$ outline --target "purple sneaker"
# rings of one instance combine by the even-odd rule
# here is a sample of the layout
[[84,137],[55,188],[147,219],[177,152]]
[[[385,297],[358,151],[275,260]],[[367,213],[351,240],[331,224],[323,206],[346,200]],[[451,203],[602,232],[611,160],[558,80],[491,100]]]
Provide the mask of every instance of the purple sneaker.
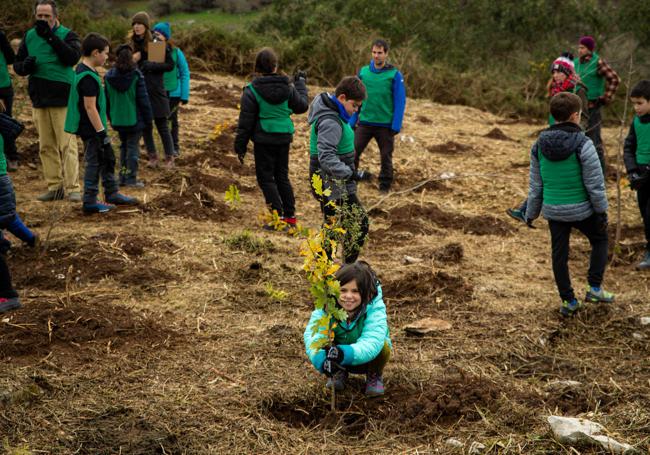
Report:
[[367,373],[366,378],[366,388],[365,392],[366,396],[370,397],[374,397],[383,396],[385,390],[383,381],[382,376],[378,373]]

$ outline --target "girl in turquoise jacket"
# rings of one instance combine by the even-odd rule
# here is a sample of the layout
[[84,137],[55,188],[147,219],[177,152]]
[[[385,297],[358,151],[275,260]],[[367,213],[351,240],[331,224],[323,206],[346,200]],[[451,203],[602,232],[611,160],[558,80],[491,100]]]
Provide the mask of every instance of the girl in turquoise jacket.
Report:
[[383,370],[390,357],[392,350],[385,305],[383,301],[381,286],[369,264],[361,261],[342,266],[335,275],[341,286],[341,290],[338,305],[348,313],[348,319],[339,323],[335,328],[334,344],[324,349],[313,350],[309,347],[316,341],[326,336],[318,331],[314,334],[313,328],[324,315],[323,310],[314,310],[304,333],[304,341],[307,355],[316,369],[329,377],[326,387],[333,387],[337,390],[343,390],[349,373],[366,374],[366,396],[379,396],[384,394]]

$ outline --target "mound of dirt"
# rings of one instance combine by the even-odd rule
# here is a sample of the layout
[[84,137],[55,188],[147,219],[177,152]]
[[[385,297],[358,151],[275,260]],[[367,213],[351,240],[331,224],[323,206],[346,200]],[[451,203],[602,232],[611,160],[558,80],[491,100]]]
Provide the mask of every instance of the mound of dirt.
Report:
[[109,242],[98,239],[65,239],[52,242],[42,252],[25,247],[12,250],[10,260],[15,286],[20,289],[63,290],[85,285],[109,277],[122,284],[138,286],[149,286],[179,279],[178,275],[154,267],[142,256],[147,242],[133,236],[123,242],[114,237]]
[[441,297],[445,300],[459,303],[471,300],[473,292],[473,287],[465,282],[462,277],[454,276],[442,271],[433,272],[427,269],[427,271],[413,272],[405,276],[388,282],[383,286],[385,299],[394,299],[404,302],[423,301],[423,299],[432,300],[437,297]]
[[446,245],[442,247],[438,248],[433,252],[431,256],[434,260],[445,263],[459,263],[462,259],[464,255],[464,251],[463,246],[459,243],[454,242]]
[[421,114],[416,117],[416,120],[424,124],[432,124],[433,122],[432,120],[424,115]]
[[471,146],[463,144],[454,141],[450,141],[443,144],[439,144],[431,145],[427,148],[428,151],[433,153],[448,154],[456,154],[475,150]]
[[11,314],[11,324],[3,324],[0,333],[0,360],[4,361],[10,358],[26,356],[44,356],[51,351],[53,346],[73,344],[75,350],[92,346],[96,347],[99,341],[105,350],[106,340],[110,340],[111,349],[117,349],[126,344],[150,345],[159,342],[167,336],[166,331],[153,322],[123,306],[107,304],[98,305],[94,302],[84,302],[74,299],[69,304],[63,305],[41,301],[32,301],[21,309]]
[[214,192],[223,194],[228,190],[230,185],[234,185],[242,192],[252,191],[256,188],[245,185],[242,185],[240,181],[235,177],[223,177],[207,173],[195,168],[191,168],[188,173],[183,171],[176,173],[166,180],[166,183],[170,184],[174,190],[179,191],[183,188],[194,187],[202,187]]
[[493,216],[474,216],[468,217],[463,215],[446,212],[433,204],[426,205],[408,204],[409,205],[395,207],[388,212],[376,211],[371,211],[371,215],[384,216],[390,220],[391,224],[389,231],[406,231],[416,233],[430,234],[436,231],[427,223],[432,223],[442,228],[459,230],[469,234],[478,235],[490,235],[507,236],[513,232],[513,227],[504,221]]
[[487,138],[492,139],[507,141],[514,141],[514,140],[506,135],[503,131],[498,128],[493,128],[493,129],[484,135],[483,137]]
[[239,104],[240,98],[233,90],[223,86],[215,86],[209,83],[205,83],[197,86],[193,91],[200,99],[208,102],[213,107],[220,107],[237,109]]
[[213,220],[214,221],[225,221],[231,218],[232,212],[225,203],[220,199],[213,192],[201,185],[193,185],[184,189],[182,193],[174,191],[166,193],[156,198],[147,206],[147,210],[151,212],[158,212],[164,215],[173,215],[190,218],[199,221]]

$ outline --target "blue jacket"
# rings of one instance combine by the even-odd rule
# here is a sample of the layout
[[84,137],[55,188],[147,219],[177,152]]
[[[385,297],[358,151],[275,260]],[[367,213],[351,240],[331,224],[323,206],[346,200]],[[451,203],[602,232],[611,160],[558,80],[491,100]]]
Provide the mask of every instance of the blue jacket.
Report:
[[[349,365],[353,366],[368,363],[378,356],[386,343],[392,348],[387,320],[386,308],[383,299],[381,287],[377,286],[377,295],[364,309],[366,316],[364,326],[360,336],[353,344],[337,346],[344,352],[343,366]],[[316,351],[310,349],[311,343],[326,336],[320,333],[312,334],[312,329],[315,323],[326,314],[321,310],[314,310],[304,333],[304,340],[306,352],[313,366],[321,373],[326,354],[324,348]],[[340,326],[348,330],[354,327],[359,318],[358,317],[350,323],[340,322]]]
[[[397,134],[401,131],[405,109],[406,101],[406,92],[404,84],[404,77],[398,70],[394,77],[392,85],[393,103],[394,103],[392,124],[379,124],[367,122],[360,122],[361,124],[366,125],[388,127]],[[374,65],[374,61],[371,61],[369,67],[372,72],[376,73],[394,69],[393,65],[385,64],[384,67],[378,70]],[[355,113],[350,120],[350,125],[355,126],[358,121],[359,113]],[[360,71],[357,76],[361,78]]]
[[188,101],[190,92],[190,70],[186,59],[181,49],[176,47],[177,55],[176,68],[179,81],[178,87],[174,91],[169,93],[169,98],[179,98],[183,101]]

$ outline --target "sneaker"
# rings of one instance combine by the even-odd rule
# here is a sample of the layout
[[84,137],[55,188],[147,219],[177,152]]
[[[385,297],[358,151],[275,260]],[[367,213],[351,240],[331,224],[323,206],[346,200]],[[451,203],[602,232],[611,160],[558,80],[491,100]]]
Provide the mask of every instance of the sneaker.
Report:
[[358,181],[369,181],[373,178],[373,174],[365,170],[357,170],[356,172],[355,179]]
[[390,186],[388,185],[380,185],[379,190],[380,193],[387,194],[390,192]]
[[384,390],[385,392],[382,376],[377,373],[368,373],[366,376],[366,387],[365,392],[366,396],[371,397],[376,397],[384,395]]
[[104,213],[109,211],[115,208],[116,206],[97,202],[93,204],[85,204],[82,206],[82,210],[85,214]]
[[82,196],[80,192],[71,192],[70,194],[69,192],[68,199],[69,201],[79,203],[77,202],[82,202]]
[[346,386],[346,382],[348,378],[348,372],[339,370],[335,373],[333,377],[327,379],[326,388],[332,388],[332,385],[336,391],[340,391],[344,390]]
[[650,269],[650,251],[647,251],[644,258],[639,264],[637,264],[636,268],[640,270],[646,270]]
[[18,161],[14,160],[8,160],[6,164],[7,164],[7,171],[10,172],[16,172],[18,169]]
[[506,210],[507,214],[514,219],[521,222],[526,223],[525,213],[521,210],[517,209],[512,209],[510,208]]
[[573,300],[569,301],[564,300],[561,305],[560,312],[564,317],[570,317],[574,315],[584,307],[583,303],[574,298]]
[[289,225],[288,227],[295,227],[297,222],[296,218],[294,217],[282,217],[281,220]]
[[18,309],[22,307],[22,305],[17,296],[12,298],[0,298],[0,314],[4,313]]
[[153,157],[155,158],[150,158],[147,164],[147,167],[152,168],[157,168],[159,164],[159,162],[158,158],[157,158]]
[[64,192],[62,188],[60,188],[56,190],[49,190],[45,193],[42,194],[37,197],[37,201],[38,200],[42,202],[49,202],[59,200],[63,200],[64,198]]
[[585,298],[585,301],[593,303],[610,303],[614,302],[615,298],[614,294],[610,292],[606,291],[602,288],[598,288],[598,290],[588,285]]
[[168,169],[173,169],[174,167],[174,157],[173,155],[165,158],[165,168]]
[[119,185],[124,187],[140,189],[145,188],[145,186],[146,186],[144,182],[140,180],[135,180],[137,181],[127,182],[121,182]]
[[127,196],[117,192],[105,197],[106,202],[110,204],[117,205],[137,205],[138,201],[136,198]]

